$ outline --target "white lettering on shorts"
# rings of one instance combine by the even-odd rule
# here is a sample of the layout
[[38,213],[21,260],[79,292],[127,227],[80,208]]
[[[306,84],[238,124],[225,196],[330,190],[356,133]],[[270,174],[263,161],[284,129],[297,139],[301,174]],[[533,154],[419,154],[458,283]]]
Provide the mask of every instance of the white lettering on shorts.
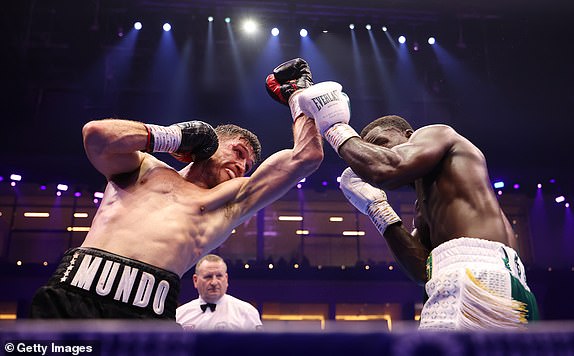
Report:
[[[158,283],[154,293],[154,287],[156,283],[156,277],[152,274],[144,271],[138,276],[139,269],[134,267],[128,266],[120,262],[109,260],[99,256],[95,256],[85,253],[72,280],[68,282],[71,285],[88,291],[94,290],[97,295],[104,296],[113,296],[113,300],[143,308],[149,307],[158,315],[162,315],[165,308],[165,304],[170,288],[170,283],[162,278]],[[74,254],[74,258],[70,262],[60,281],[66,283],[67,277],[77,262],[78,254]],[[130,298],[133,289],[137,282],[137,289],[132,301]],[[96,279],[95,288],[91,289]]]

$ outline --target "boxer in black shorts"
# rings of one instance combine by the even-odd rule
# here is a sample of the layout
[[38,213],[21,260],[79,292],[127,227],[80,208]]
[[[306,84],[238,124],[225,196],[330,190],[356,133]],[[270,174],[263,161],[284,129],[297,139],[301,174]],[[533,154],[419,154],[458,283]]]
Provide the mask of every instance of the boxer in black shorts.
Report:
[[[193,121],[167,126],[162,126],[127,120],[107,119],[88,122],[83,128],[84,146],[89,159],[96,169],[106,177],[108,182],[102,201],[80,250],[73,250],[66,254],[59,269],[47,286],[40,289],[33,301],[31,316],[37,318],[174,318],[173,300],[177,299],[178,279],[200,259],[225,241],[236,226],[240,225],[262,208],[280,198],[303,178],[308,176],[318,168],[323,158],[322,140],[313,120],[303,115],[296,115],[293,122],[293,147],[275,153],[269,157],[248,177],[244,177],[258,161],[261,149],[257,136],[235,125],[221,125],[214,129],[203,121]],[[292,93],[310,84],[311,75],[305,62],[299,59],[283,63],[274,72],[273,89],[279,92],[282,100],[288,100]],[[168,152],[188,165],[178,171],[155,157],[151,152]],[[123,273],[134,273],[138,270],[134,276],[122,276]],[[130,290],[124,283],[133,283]]]
[[68,250],[50,281],[35,294],[31,314],[37,318],[107,318],[143,318],[174,319],[180,285],[179,276],[172,272],[97,249],[80,247]]

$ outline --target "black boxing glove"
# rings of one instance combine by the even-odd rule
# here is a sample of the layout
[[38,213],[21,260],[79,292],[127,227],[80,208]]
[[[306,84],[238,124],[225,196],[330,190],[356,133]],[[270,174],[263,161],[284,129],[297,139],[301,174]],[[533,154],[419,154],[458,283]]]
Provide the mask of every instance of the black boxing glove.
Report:
[[216,133],[212,126],[205,122],[194,120],[175,124],[168,126],[164,126],[149,124],[145,124],[148,134],[148,141],[146,147],[146,152],[167,152],[180,161],[187,163],[205,160],[212,156],[216,151],[218,147],[218,138]]
[[302,113],[299,108],[296,100],[292,100],[293,94],[299,90],[307,88],[313,85],[312,76],[308,63],[304,60],[300,58],[296,58],[285,62],[276,67],[271,74],[266,77],[266,89],[269,95],[275,100],[284,105],[289,105],[294,119]]

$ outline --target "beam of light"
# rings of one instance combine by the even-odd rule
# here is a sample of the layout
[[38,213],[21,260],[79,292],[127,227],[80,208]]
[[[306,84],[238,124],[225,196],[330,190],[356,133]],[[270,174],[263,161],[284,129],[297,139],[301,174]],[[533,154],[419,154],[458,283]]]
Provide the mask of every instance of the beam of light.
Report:
[[247,80],[247,73],[245,69],[246,67],[243,63],[242,57],[231,26],[228,22],[226,25],[230,46],[231,47],[232,63],[235,73],[238,79],[237,83],[239,87],[235,89],[240,92],[240,102],[243,107],[248,107],[251,98],[250,97],[249,84],[253,81]]
[[[391,76],[389,73],[388,67],[383,57],[382,52],[375,37],[375,33],[369,31],[369,38],[372,49],[373,55],[375,62],[375,66],[377,78],[378,78],[377,83],[383,86],[383,90],[385,94],[381,99],[385,101],[385,106],[389,106],[389,103],[394,103],[398,102],[395,91],[391,82]],[[385,33],[386,37],[388,38],[390,34]],[[340,182],[340,177],[338,177],[338,182]],[[369,116],[374,116],[378,114],[374,113],[375,114]],[[395,46],[394,42],[390,42],[394,45]]]
[[208,23],[206,43],[204,53],[204,69],[201,73],[202,77],[202,82],[204,89],[211,90],[216,88],[216,85],[218,73],[215,69],[215,61],[216,57],[215,52],[215,43],[213,33],[213,23]]
[[398,112],[411,105],[412,105],[413,100],[419,100],[424,103],[430,95],[428,93],[423,84],[416,75],[416,69],[413,60],[413,55],[409,51],[408,45],[398,45],[397,54],[397,61],[395,70],[392,76],[395,86],[394,91],[397,93],[395,97],[396,101],[390,103],[391,111]]
[[[352,56],[353,62],[353,70],[355,82],[353,87],[358,88],[358,98],[363,98],[368,97],[367,81],[364,70],[367,67],[364,63],[361,50],[357,39],[357,35],[355,31],[351,31]],[[371,112],[371,108],[366,106],[371,104],[371,101],[366,101],[357,109],[362,110],[358,112]],[[351,107],[353,107],[353,103],[351,101]],[[371,35],[371,32],[368,33]],[[345,91],[345,88],[342,89]]]

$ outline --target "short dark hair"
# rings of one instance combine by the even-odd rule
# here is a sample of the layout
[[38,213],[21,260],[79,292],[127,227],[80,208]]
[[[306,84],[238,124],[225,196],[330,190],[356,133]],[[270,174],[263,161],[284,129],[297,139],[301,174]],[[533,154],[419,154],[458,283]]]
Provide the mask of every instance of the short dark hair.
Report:
[[252,148],[255,155],[255,160],[254,164],[257,164],[261,159],[261,145],[256,135],[250,131],[233,124],[223,124],[225,125],[220,125],[215,128],[218,137],[236,137],[238,136],[244,139],[249,143]]
[[410,130],[414,131],[411,125],[403,118],[399,116],[395,115],[387,115],[374,120],[362,129],[360,136],[363,138],[373,129],[376,127],[386,128],[387,127],[393,127],[398,129],[402,131]]

